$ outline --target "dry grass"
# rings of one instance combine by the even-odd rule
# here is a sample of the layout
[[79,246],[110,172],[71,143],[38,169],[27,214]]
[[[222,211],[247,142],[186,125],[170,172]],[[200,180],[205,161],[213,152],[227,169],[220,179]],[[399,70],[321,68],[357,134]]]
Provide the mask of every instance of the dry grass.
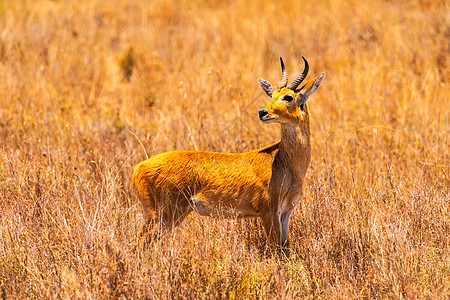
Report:
[[[301,3],[258,1],[144,1],[140,0],[88,1],[9,1],[0,1],[0,297],[5,298],[254,298],[445,298],[450,296],[450,104],[449,73],[450,33],[448,1],[308,1]],[[194,149],[241,153],[278,140],[280,128],[259,123],[256,112],[267,103],[255,79],[260,76],[276,82],[281,77],[277,58],[282,55],[292,78],[302,70],[301,54],[310,61],[312,75],[326,70],[327,78],[310,101],[313,157],[307,176],[304,197],[294,215],[291,236],[292,254],[285,262],[265,253],[265,237],[257,221],[242,221],[189,217],[182,226],[165,240],[136,250],[132,241],[142,221],[142,211],[130,189],[132,168],[147,155],[177,149]]]

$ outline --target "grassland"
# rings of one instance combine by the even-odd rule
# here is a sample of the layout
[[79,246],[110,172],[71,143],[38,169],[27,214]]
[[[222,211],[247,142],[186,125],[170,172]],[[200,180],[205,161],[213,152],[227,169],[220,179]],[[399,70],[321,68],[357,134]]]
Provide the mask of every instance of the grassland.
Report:
[[[448,1],[277,1],[150,1],[136,0],[88,1],[0,0],[0,297],[5,298],[144,298],[156,299],[223,298],[245,299],[342,298],[448,298],[450,294],[450,109],[449,68],[450,44],[449,5]],[[304,194],[291,223],[291,256],[283,261],[267,252],[265,237],[258,221],[202,218],[192,214],[172,235],[145,248],[132,242],[144,217],[130,186],[133,167],[149,155],[176,149],[193,149],[241,153],[279,140],[279,126],[260,124],[256,112],[267,103],[257,83],[258,76],[276,82],[280,79],[279,56],[284,58],[291,78],[302,71],[301,54],[310,61],[312,75],[327,71],[327,77],[310,101],[312,142],[312,160],[305,183]]]

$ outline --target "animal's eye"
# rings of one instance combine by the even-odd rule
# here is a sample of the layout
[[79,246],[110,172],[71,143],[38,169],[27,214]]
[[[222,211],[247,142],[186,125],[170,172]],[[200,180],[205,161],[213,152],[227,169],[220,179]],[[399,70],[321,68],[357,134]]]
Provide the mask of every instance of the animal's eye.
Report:
[[293,96],[289,95],[285,95],[283,99],[284,101],[291,102],[293,100]]

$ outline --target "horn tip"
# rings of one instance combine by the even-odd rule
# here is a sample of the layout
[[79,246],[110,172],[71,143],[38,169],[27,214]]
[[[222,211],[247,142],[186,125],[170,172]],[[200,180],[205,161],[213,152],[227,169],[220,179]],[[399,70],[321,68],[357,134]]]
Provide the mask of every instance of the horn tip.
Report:
[[302,56],[302,58],[304,61],[307,66],[308,64],[308,62],[304,56]]
[[283,70],[285,67],[284,62],[281,56],[280,58],[280,62]]

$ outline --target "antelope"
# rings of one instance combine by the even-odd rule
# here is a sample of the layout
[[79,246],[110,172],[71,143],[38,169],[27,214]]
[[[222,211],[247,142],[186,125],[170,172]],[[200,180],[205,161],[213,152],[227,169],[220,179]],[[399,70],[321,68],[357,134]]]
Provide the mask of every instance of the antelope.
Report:
[[134,170],[132,182],[142,206],[145,220],[138,235],[160,236],[177,226],[193,211],[202,216],[218,216],[246,218],[253,217],[260,218],[270,245],[285,251],[288,247],[289,220],[302,194],[303,183],[311,157],[309,114],[307,103],[308,97],[317,90],[325,75],[324,72],[299,88],[308,73],[309,67],[307,60],[303,57],[305,65],[302,74],[289,84],[287,71],[281,57],[282,78],[277,86],[261,78],[258,79],[260,86],[270,99],[265,108],[259,111],[259,119],[264,123],[281,123],[281,141],[259,149],[244,153],[225,153],[202,151],[172,151],[156,155],[138,164]]

